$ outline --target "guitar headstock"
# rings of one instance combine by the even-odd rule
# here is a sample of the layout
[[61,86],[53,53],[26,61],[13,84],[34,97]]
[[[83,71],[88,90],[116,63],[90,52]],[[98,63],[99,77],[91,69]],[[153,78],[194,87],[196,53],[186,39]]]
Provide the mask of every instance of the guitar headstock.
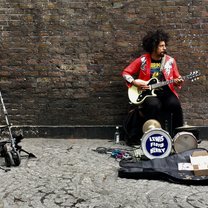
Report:
[[189,76],[188,74],[188,79],[192,81],[194,81],[198,80],[201,75],[201,72],[199,71],[192,71],[194,72],[190,72]]

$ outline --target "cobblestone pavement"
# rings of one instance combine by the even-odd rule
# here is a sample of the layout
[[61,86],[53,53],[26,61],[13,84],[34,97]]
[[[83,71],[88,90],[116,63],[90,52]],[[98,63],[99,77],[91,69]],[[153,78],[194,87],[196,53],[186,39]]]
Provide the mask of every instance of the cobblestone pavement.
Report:
[[[118,147],[111,142],[106,140],[86,139],[52,139],[38,138],[34,139],[30,139],[24,139],[21,144],[24,149],[36,155],[38,157],[29,159],[22,153],[22,160],[20,166],[16,167],[11,167],[11,170],[7,172],[0,170],[0,208],[74,208],[154,208],[174,208],[178,207],[182,208],[197,207],[203,208],[208,207],[208,186],[190,186],[177,184],[156,180],[138,180],[118,178],[117,173],[119,165],[118,161],[106,154],[100,154],[92,150],[98,147]],[[208,147],[208,141],[203,141],[199,146]],[[3,158],[0,158],[3,167]]]

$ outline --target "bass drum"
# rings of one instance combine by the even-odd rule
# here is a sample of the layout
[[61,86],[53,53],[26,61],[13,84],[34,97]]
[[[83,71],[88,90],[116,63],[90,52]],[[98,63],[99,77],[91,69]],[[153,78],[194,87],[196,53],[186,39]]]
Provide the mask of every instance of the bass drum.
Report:
[[184,151],[193,149],[198,147],[197,139],[196,138],[193,134],[194,133],[188,132],[180,132],[176,134],[173,139],[173,146],[176,153],[179,153]]
[[143,137],[141,139],[141,144],[142,150],[145,156],[150,159],[158,158],[162,158],[166,157],[171,153],[172,147],[172,140],[168,132],[160,128],[154,128],[144,133]]

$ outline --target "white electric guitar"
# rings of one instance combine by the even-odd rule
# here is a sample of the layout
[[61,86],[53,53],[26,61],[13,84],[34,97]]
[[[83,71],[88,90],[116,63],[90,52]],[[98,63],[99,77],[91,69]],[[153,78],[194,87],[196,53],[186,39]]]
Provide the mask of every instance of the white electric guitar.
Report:
[[[157,78],[151,78],[148,82],[149,89],[145,90],[139,90],[136,86],[132,85],[128,90],[128,96],[131,103],[139,105],[140,104],[148,97],[154,96],[158,96],[154,93],[155,88],[156,89],[174,82],[174,79],[166,81],[159,82]],[[183,76],[182,77],[183,80],[187,79],[192,81],[197,80],[200,75],[201,77],[201,73],[198,71],[193,71],[195,72],[191,72],[189,75]]]

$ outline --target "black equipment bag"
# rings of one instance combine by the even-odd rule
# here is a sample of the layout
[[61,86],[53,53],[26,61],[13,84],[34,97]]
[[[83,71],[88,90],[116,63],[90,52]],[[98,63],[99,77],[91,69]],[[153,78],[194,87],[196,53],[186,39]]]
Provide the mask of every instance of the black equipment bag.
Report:
[[123,122],[123,127],[125,134],[124,138],[128,146],[129,145],[136,145],[141,143],[141,137],[143,136],[142,127],[145,121],[143,116],[142,113],[141,108],[140,110],[137,106],[136,108],[131,109],[128,113]]
[[120,178],[139,179],[155,179],[164,180],[172,182],[185,184],[192,185],[208,185],[208,176],[198,176],[194,174],[194,171],[182,170],[178,170],[178,163],[190,163],[190,157],[194,151],[206,151],[207,153],[207,150],[203,148],[196,148],[198,149],[194,149],[186,151],[176,154],[163,158],[158,158],[150,160],[141,160],[134,162],[136,161],[121,160],[119,164],[120,166],[119,170],[118,171],[118,175]]

